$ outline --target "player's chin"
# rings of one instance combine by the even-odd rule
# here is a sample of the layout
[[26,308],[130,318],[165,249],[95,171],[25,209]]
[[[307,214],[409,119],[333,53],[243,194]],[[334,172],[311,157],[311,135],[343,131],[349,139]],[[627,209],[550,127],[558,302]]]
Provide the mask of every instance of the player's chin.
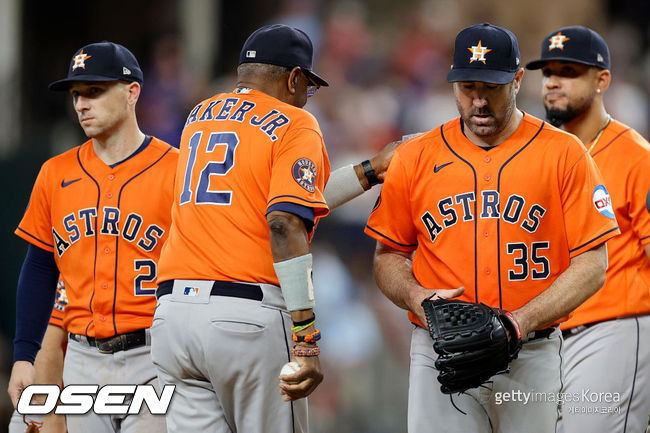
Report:
[[85,135],[89,138],[93,138],[99,135],[101,131],[101,129],[94,125],[87,125],[81,124],[81,126],[84,131]]
[[471,121],[468,125],[469,129],[476,135],[480,137],[486,137],[494,135],[497,131],[497,127],[495,123],[485,124],[481,124],[479,125]]

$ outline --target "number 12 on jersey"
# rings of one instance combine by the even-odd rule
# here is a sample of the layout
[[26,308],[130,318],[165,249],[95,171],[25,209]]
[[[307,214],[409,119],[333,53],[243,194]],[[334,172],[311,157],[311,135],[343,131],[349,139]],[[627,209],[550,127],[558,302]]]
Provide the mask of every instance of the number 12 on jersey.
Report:
[[[200,168],[200,173],[196,187],[195,204],[201,204],[230,205],[232,200],[232,191],[209,191],[210,179],[212,175],[224,176],[230,171],[235,164],[235,150],[239,142],[239,138],[235,132],[220,132],[218,133],[211,133],[207,141],[205,152],[212,153],[217,146],[226,146],[225,158],[221,161],[210,161]],[[201,141],[203,134],[201,130],[192,135],[189,141],[189,155],[184,175],[183,188],[180,197],[180,205],[188,203],[192,200],[193,192],[191,184]]]

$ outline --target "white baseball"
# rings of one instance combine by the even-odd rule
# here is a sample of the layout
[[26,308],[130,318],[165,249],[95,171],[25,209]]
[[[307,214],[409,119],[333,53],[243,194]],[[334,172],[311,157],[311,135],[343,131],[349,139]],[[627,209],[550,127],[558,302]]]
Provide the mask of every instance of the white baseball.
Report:
[[295,373],[300,370],[300,365],[296,362],[291,361],[293,362],[286,363],[282,368],[280,372],[280,375],[291,375]]

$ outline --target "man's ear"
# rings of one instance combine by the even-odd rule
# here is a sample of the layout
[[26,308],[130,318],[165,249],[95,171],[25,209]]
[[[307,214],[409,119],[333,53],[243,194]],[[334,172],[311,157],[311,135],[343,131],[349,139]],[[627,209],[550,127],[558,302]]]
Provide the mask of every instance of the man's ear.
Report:
[[298,77],[301,72],[300,68],[299,67],[295,67],[290,71],[287,82],[288,90],[291,95],[293,95],[296,93],[296,89],[298,80]]

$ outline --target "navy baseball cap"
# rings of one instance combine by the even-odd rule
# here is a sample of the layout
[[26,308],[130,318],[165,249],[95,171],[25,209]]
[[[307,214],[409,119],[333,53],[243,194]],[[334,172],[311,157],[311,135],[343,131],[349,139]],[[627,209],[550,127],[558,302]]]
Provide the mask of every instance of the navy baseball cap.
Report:
[[291,68],[300,67],[312,81],[321,86],[329,86],[325,80],[312,71],[313,45],[308,35],[299,29],[280,24],[274,24],[261,27],[250,35],[244,44],[240,53],[239,64],[248,63],[258,63],[269,64]]
[[527,69],[533,70],[542,68],[548,61],[554,60],[570,62],[575,62],[587,65],[594,66],[604,69],[610,69],[610,55],[608,47],[603,38],[596,32],[588,28],[581,26],[571,26],[562,28],[551,33],[545,37],[542,43],[541,54],[541,58],[537,60],[529,62],[526,66]]
[[133,82],[143,83],[143,74],[136,58],[128,49],[121,45],[106,41],[86,45],[75,53],[71,60],[67,78],[59,80],[48,85],[49,89],[55,91],[67,91],[72,82],[86,81],[97,82],[121,80]]
[[512,32],[504,28],[487,23],[483,23],[463,29],[456,37],[452,68],[447,77],[447,82],[471,82],[475,81],[496,84],[506,84],[512,82],[516,73],[520,67],[520,57],[517,39]]

